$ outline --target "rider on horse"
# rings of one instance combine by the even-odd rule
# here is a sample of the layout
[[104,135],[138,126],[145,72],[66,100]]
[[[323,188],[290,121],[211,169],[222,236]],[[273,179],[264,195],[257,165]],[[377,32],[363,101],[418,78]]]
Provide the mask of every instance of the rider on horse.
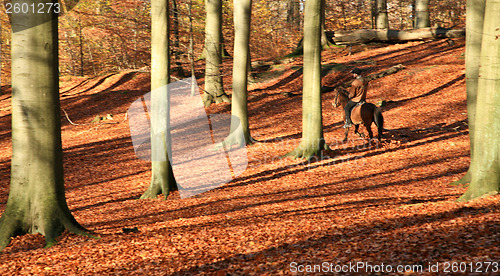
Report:
[[359,68],[355,68],[351,71],[355,79],[352,83],[349,89],[349,100],[345,107],[345,114],[346,120],[344,128],[348,128],[352,125],[351,116],[351,112],[354,107],[359,104],[363,104],[365,102],[368,85],[368,81],[361,75],[361,71]]

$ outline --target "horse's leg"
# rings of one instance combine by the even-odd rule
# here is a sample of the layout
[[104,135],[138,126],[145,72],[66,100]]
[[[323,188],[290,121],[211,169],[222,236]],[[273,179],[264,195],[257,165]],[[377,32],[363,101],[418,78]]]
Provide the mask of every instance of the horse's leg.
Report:
[[342,142],[344,143],[347,142],[348,133],[349,131],[349,127],[348,127],[346,128],[345,129],[344,138]]
[[366,122],[364,125],[368,133],[370,141],[372,138],[373,140],[373,133],[371,129],[371,126],[372,122]]
[[359,132],[359,125],[355,125],[355,134],[356,134],[361,137],[364,138],[365,136],[364,134]]

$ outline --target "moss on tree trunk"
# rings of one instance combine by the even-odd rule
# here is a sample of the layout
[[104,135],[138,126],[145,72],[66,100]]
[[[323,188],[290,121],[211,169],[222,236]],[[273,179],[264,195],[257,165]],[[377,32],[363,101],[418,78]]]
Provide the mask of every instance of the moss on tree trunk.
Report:
[[326,144],[323,137],[323,127],[322,116],[321,93],[321,36],[322,0],[306,1],[305,8],[304,43],[304,66],[303,89],[303,105],[302,136],[301,141],[297,148],[284,156],[309,159],[315,155],[319,154],[322,149],[326,149]]
[[151,4],[152,32],[151,61],[152,59],[151,78],[151,148],[152,172],[151,181],[149,186],[140,199],[155,198],[162,193],[166,200],[170,191],[177,189],[170,162],[168,158],[168,150],[170,138],[169,131],[169,92],[167,87],[170,77],[169,32],[169,6],[167,0],[153,0]]
[[[7,247],[11,237],[24,234],[39,233],[45,236],[47,247],[55,243],[55,239],[66,229],[73,233],[89,235],[86,231],[74,218],[70,212],[65,199],[63,171],[59,91],[57,14],[34,14],[12,13],[12,38],[12,154],[10,190],[5,211],[0,219],[0,248]],[[31,3],[33,1],[12,1],[16,4]]]

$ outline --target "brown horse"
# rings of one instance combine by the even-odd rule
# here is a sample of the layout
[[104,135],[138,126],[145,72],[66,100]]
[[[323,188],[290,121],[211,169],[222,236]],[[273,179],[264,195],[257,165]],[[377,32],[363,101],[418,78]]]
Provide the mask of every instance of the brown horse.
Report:
[[[351,113],[351,120],[355,127],[355,134],[361,137],[365,135],[359,132],[359,126],[362,122],[368,132],[370,140],[374,137],[371,128],[372,123],[375,122],[378,130],[378,140],[380,141],[383,130],[383,126],[384,120],[380,108],[371,103],[363,103],[362,105],[358,105],[354,107]],[[344,122],[345,120],[345,112],[344,108],[349,100],[347,91],[341,88],[335,88],[335,99],[332,106],[336,107],[341,106],[344,112]],[[349,128],[346,128],[343,142],[346,142],[348,134]]]

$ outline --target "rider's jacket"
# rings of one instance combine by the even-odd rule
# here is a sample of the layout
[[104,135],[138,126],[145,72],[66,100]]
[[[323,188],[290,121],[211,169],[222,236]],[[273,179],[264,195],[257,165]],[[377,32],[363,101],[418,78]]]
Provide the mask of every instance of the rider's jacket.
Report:
[[351,101],[356,102],[365,101],[366,99],[367,90],[368,86],[368,82],[364,77],[360,76],[358,76],[352,83],[350,88],[349,89],[349,97]]

